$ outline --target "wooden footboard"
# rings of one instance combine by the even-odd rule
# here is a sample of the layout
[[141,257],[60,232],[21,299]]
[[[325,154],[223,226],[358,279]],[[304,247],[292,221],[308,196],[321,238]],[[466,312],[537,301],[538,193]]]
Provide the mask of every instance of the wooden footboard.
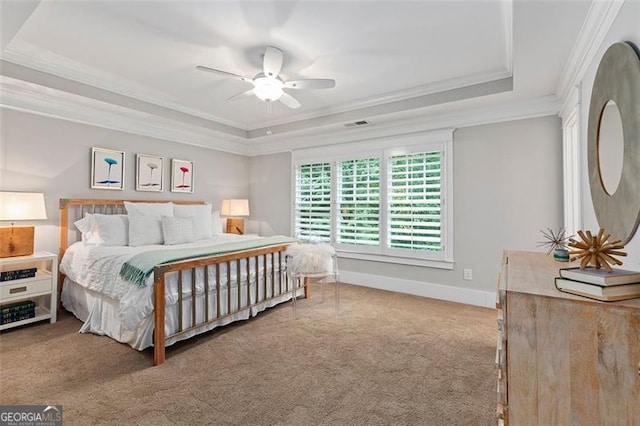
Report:
[[[288,245],[281,245],[259,248],[226,254],[156,266],[154,270],[154,365],[161,365],[165,359],[165,346],[174,342],[188,337],[187,333],[196,334],[231,321],[234,315],[252,314],[252,310],[260,310],[277,298],[285,299],[293,290],[285,272],[285,256],[283,252]],[[125,214],[124,200],[68,199],[60,199],[60,260],[70,244],[78,240],[80,235],[72,226],[73,222],[82,218],[86,213],[115,214]],[[167,280],[172,274],[176,275],[178,300],[176,305],[166,306],[167,292]],[[171,324],[170,328],[176,330],[166,334],[165,327],[167,323],[167,309],[176,309],[178,313],[170,318],[177,318],[177,324]],[[196,290],[196,276],[199,270],[205,277],[201,293]],[[183,285],[191,285],[188,301],[183,299]],[[176,204],[205,204],[200,201],[171,201]],[[135,202],[170,202],[167,200],[131,200]],[[190,318],[183,320],[185,309],[190,310]],[[62,274],[59,281],[59,292],[63,281]],[[235,288],[235,297],[231,298]]]
[[[157,266],[154,270],[154,298],[155,318],[154,341],[154,365],[161,365],[165,359],[165,347],[167,339],[177,338],[186,333],[203,331],[210,325],[246,311],[287,294],[292,294],[284,269],[284,264],[286,245],[268,247]],[[177,330],[169,335],[165,335],[166,314],[166,277],[173,273],[177,274],[177,291],[178,297]],[[191,295],[196,295],[196,282],[195,277],[199,268],[204,275],[203,306],[200,313],[202,318],[198,320],[197,298],[192,296],[189,301],[183,300],[183,279],[187,273],[191,287]],[[191,313],[189,324],[183,324],[183,310],[186,304]],[[214,309],[209,309],[210,297],[215,297]],[[231,300],[233,287],[236,291],[235,300]],[[220,278],[223,269],[226,273],[226,280]],[[209,276],[214,276],[214,283],[210,282]],[[246,295],[241,294],[244,287]],[[225,290],[227,297],[222,297]]]

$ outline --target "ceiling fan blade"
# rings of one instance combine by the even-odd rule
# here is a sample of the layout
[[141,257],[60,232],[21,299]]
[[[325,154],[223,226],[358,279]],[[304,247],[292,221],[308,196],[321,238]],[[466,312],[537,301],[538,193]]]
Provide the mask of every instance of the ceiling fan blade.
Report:
[[239,99],[244,97],[253,96],[254,94],[253,88],[244,92],[239,93],[228,98],[227,97],[227,101],[230,101]]
[[240,81],[251,82],[254,80],[251,78],[245,77],[232,73],[216,69],[197,65],[196,69],[203,71],[210,72],[216,74],[233,77],[242,80]]
[[268,46],[265,51],[263,62],[263,71],[266,76],[274,77],[274,78],[278,76],[282,66],[283,60],[283,53],[280,49],[270,46]]
[[290,95],[286,93],[283,93],[279,100],[280,101],[285,105],[290,108],[293,109],[299,108],[301,106],[300,102]]
[[336,84],[335,80],[331,79],[304,79],[302,80],[288,81],[284,83],[284,88],[295,89],[323,89],[334,88]]

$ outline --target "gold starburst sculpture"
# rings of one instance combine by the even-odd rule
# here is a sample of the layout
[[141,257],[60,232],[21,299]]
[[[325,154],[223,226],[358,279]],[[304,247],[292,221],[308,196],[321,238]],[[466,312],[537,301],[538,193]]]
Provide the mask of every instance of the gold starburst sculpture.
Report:
[[612,272],[611,264],[622,265],[621,261],[612,256],[627,256],[627,253],[619,250],[625,248],[620,239],[608,243],[608,241],[611,235],[601,228],[597,235],[593,236],[590,231],[586,231],[586,235],[583,231],[577,231],[582,241],[578,241],[572,238],[569,241],[571,261],[580,260],[580,268],[585,269],[590,263],[597,269],[603,268],[608,272]]

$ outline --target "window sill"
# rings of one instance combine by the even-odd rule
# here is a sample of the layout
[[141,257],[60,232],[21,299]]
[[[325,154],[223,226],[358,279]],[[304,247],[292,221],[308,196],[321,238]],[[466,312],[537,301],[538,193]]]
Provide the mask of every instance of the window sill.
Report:
[[425,267],[441,269],[452,270],[454,269],[454,261],[436,260],[422,259],[385,255],[360,253],[336,249],[339,258],[344,258],[379,262],[399,264]]

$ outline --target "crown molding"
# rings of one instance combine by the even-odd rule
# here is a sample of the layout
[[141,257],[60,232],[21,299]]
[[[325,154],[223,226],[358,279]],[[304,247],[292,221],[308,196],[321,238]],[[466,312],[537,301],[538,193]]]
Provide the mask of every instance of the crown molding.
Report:
[[[295,127],[295,124],[304,121],[312,121],[320,116],[322,120],[326,122],[326,117],[335,117],[345,114],[353,113],[362,115],[362,111],[371,108],[388,108],[393,112],[394,104],[411,101],[418,98],[425,98],[445,92],[511,79],[512,75],[511,70],[501,69],[468,75],[461,77],[438,81],[433,83],[388,93],[382,95],[369,97],[346,103],[337,108],[311,110],[306,113],[297,115],[293,118],[274,121],[270,127],[280,126],[285,127]],[[264,131],[264,128],[252,128],[248,130],[249,134]]]
[[[86,85],[159,106],[235,128],[245,130],[241,124],[204,113],[200,110],[189,108],[177,102],[169,100],[161,94],[148,87],[133,83],[129,80],[82,65],[65,57],[49,52],[44,52],[34,46],[22,42],[16,46],[15,42],[11,47],[2,52],[2,59],[11,63],[29,68]],[[14,50],[20,47],[24,52]]]
[[626,0],[602,0],[592,2],[584,23],[577,37],[555,93],[557,97],[566,103],[567,98],[571,95],[571,90],[581,81],[585,74],[587,69],[594,59],[596,54],[619,12],[624,4]]
[[148,113],[77,95],[5,76],[0,76],[0,106],[6,108],[59,119],[150,137],[243,155],[251,155],[250,148],[244,139]]
[[391,137],[448,128],[461,128],[479,125],[547,116],[557,116],[560,110],[560,102],[555,95],[550,95],[531,99],[506,102],[493,106],[485,106],[462,109],[451,112],[431,113],[426,112],[408,119],[399,119],[378,124],[370,127],[345,129],[341,124],[327,127],[322,130],[296,132],[296,134],[289,134],[264,137],[254,142],[250,155],[264,155],[310,148],[325,145],[359,142],[385,137]]
[[164,117],[170,120],[178,121],[191,125],[245,139],[247,133],[241,129],[191,115],[127,96],[92,86],[76,81],[61,77],[11,62],[0,59],[0,66],[1,74],[7,77],[75,95],[85,98],[90,98],[102,102],[150,114]]
[[565,97],[562,101],[563,101],[559,114],[562,119],[565,120],[574,113],[575,109],[581,105],[582,101],[582,93],[581,88],[582,84],[580,83],[572,87]]
[[407,113],[429,107],[439,105],[511,91],[513,87],[513,77],[509,77],[498,80],[494,80],[462,87],[455,88],[379,105],[374,105],[337,114],[331,114],[290,123],[270,126],[269,129],[261,128],[248,132],[248,139],[263,138],[268,131],[272,135],[291,133],[307,129],[330,126],[364,118],[368,119],[374,117],[402,113]]
[[252,140],[223,133],[133,109],[0,75],[0,106],[6,108],[69,121],[115,130],[247,156],[276,153],[329,144],[347,143],[382,137],[395,136],[444,128],[455,128],[550,115],[557,115],[560,110],[560,103],[554,95],[527,100],[507,102],[495,106],[466,108],[451,112],[429,113],[425,107],[410,118],[391,119],[383,114],[370,117],[377,123],[371,127],[347,129],[340,123],[305,129],[284,134],[258,138]]
[[[126,79],[80,64],[65,57],[39,49],[25,42],[13,43],[10,48],[2,51],[2,59],[7,62],[127,97],[186,114],[240,130],[251,132],[262,129],[258,128],[248,128],[241,123],[204,113],[203,111],[186,107],[178,102],[174,101],[146,86],[133,83]],[[512,77],[512,71],[508,68],[488,71],[440,81],[425,85],[369,97],[346,103],[337,108],[315,108],[283,120],[273,121],[272,126],[285,125],[312,119],[319,116],[331,116],[373,107],[380,107],[384,105],[393,108],[392,104],[470,86],[502,80]],[[506,62],[510,64],[512,55],[510,42],[508,43]],[[505,29],[510,39],[511,35],[506,29],[505,23]]]

